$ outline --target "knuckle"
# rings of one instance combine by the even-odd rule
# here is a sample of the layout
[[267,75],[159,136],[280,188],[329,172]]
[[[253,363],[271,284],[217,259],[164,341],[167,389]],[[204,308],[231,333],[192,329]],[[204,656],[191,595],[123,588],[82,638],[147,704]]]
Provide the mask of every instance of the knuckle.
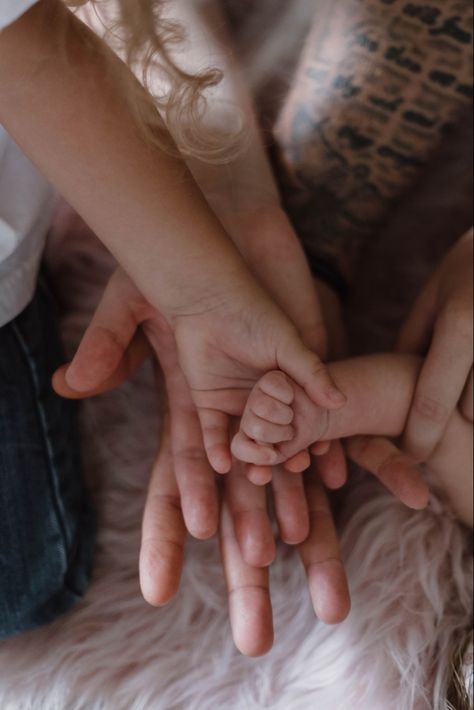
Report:
[[435,398],[424,394],[420,394],[416,396],[414,404],[414,411],[424,419],[432,423],[441,424],[448,418],[449,414],[448,407]]
[[252,426],[252,435],[254,439],[259,440],[264,440],[267,435],[266,427],[263,422],[255,420]]

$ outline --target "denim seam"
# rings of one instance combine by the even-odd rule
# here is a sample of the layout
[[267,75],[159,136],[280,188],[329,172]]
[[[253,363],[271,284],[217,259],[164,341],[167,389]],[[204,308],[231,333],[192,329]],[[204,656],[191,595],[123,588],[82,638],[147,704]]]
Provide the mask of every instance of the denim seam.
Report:
[[[64,523],[65,514],[61,502],[57,484],[59,478],[54,459],[54,454],[51,446],[45,414],[38,397],[35,397],[35,407],[43,436],[42,436],[49,475],[51,493],[56,516],[63,542],[63,549],[61,552],[66,569],[68,566],[68,539]],[[11,324],[13,332],[16,337],[21,350],[26,362],[34,392],[38,394],[40,388],[34,363],[30,357],[28,346],[17,323],[14,320]]]

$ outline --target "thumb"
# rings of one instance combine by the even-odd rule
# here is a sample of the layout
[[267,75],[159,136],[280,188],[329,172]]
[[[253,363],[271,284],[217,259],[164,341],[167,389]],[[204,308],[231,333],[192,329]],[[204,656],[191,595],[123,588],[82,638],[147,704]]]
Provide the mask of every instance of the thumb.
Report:
[[57,369],[52,378],[52,387],[59,396],[69,399],[83,399],[99,395],[112,390],[119,386],[130,377],[141,364],[145,360],[154,353],[148,341],[141,331],[138,331],[128,347],[113,374],[108,377],[101,379],[100,383],[94,389],[78,391],[69,386],[66,377],[70,365],[66,364]]
[[65,385],[79,393],[95,391],[116,372],[137,330],[138,324],[131,304],[136,302],[138,293],[133,284],[120,269],[111,278],[93,317],[82,339],[74,358],[64,374]]
[[315,404],[330,409],[338,409],[346,403],[346,396],[337,388],[326,367],[318,356],[307,348],[295,332],[292,337],[287,339],[277,352],[278,367],[304,389],[306,393]]

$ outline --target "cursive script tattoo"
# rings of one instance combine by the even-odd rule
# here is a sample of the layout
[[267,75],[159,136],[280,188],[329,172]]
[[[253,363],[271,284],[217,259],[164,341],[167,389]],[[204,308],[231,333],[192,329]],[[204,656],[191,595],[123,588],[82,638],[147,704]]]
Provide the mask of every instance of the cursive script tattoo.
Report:
[[413,181],[446,133],[472,99],[472,0],[336,0],[317,10],[293,84],[276,126],[275,135],[284,172],[284,196],[288,209],[308,251],[314,256],[321,255],[335,265],[345,278],[349,278],[360,255],[390,206]]

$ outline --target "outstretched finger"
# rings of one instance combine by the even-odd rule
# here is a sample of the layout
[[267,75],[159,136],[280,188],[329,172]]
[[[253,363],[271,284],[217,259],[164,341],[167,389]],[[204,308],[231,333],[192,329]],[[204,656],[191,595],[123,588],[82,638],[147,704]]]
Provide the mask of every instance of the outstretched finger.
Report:
[[179,586],[183,560],[186,531],[181,509],[179,492],[173,469],[173,458],[171,450],[169,420],[166,416],[163,426],[161,448],[153,469],[149,485],[143,518],[139,565],[141,590],[146,601],[154,606],[161,606],[170,601],[176,593]]
[[155,348],[159,353],[160,361],[165,379],[170,411],[171,433],[171,444],[175,474],[181,498],[181,506],[186,526],[191,535],[199,539],[209,538],[216,532],[218,525],[218,503],[214,472],[210,467],[204,446],[199,419],[188,385],[179,365],[175,341],[171,331],[164,327],[149,333]]
[[267,569],[252,566],[246,563],[242,555],[235,533],[233,520],[225,498],[221,508],[220,545],[228,595],[230,620],[234,641],[237,647],[242,654],[253,657],[260,656],[268,652],[274,643],[272,611],[269,592],[269,575]]
[[255,567],[266,567],[273,562],[276,550],[273,532],[267,509],[266,491],[264,487],[252,484],[246,477],[243,465],[235,462],[230,473],[226,476],[223,482],[226,500],[232,518],[236,538],[241,551],[242,557],[248,565]]
[[450,311],[446,310],[437,320],[428,354],[422,366],[418,380],[412,405],[404,435],[403,448],[418,461],[427,461],[441,438],[463,392],[473,361],[471,316],[466,316],[466,325],[461,325]]
[[135,287],[120,269],[111,278],[93,317],[82,339],[76,354],[64,374],[65,382],[70,389],[79,393],[95,391],[105,382],[113,377],[136,332],[138,324],[130,304],[136,299]]
[[404,454],[389,440],[381,437],[356,436],[346,440],[345,444],[347,455],[352,461],[378,478],[382,484],[402,502],[412,509],[419,510],[425,508],[428,502],[429,494],[428,486],[413,460]]
[[317,475],[310,471],[305,477],[305,488],[308,505],[310,525],[310,532],[306,539],[299,547],[299,553],[307,574],[312,603],[317,617],[326,624],[334,624],[342,622],[348,614],[350,609],[350,598],[347,580],[340,554],[338,539],[333,517],[325,491]]
[[275,510],[280,536],[285,543],[293,545],[302,543],[309,534],[309,520],[308,507],[304,489],[302,475],[289,475],[282,467],[274,467],[272,486]]
[[334,490],[341,488],[347,482],[347,471],[346,458],[343,447],[339,439],[331,442],[327,451],[317,456],[314,464],[320,478],[325,487],[329,489]]

